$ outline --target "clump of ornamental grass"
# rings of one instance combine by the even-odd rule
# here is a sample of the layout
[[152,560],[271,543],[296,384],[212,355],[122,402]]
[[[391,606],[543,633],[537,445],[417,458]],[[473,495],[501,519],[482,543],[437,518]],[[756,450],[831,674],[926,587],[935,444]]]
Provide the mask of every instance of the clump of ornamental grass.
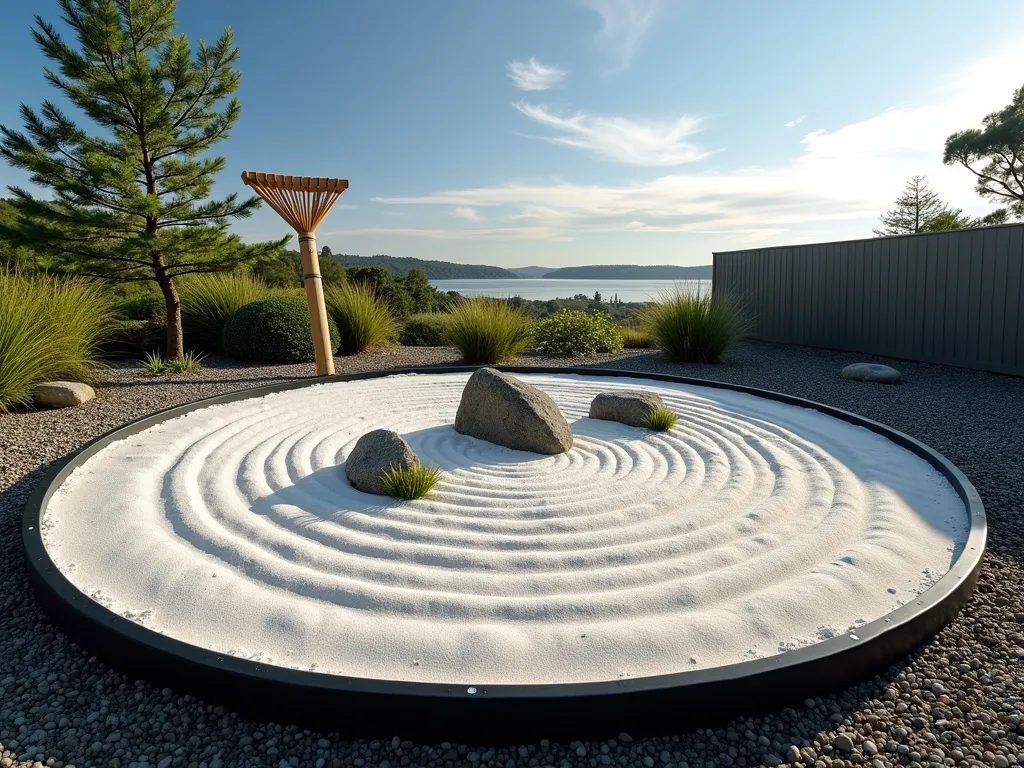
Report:
[[662,406],[658,406],[647,413],[643,420],[643,425],[647,428],[654,431],[667,431],[673,428],[676,424],[678,419],[676,414],[671,410]]
[[437,484],[441,478],[441,471],[437,466],[420,465],[410,469],[394,466],[387,469],[381,474],[381,483],[386,494],[395,498],[409,500],[419,499],[427,495]]
[[513,358],[527,349],[533,340],[534,322],[525,312],[506,301],[490,298],[471,298],[460,301],[449,311],[447,333],[450,343],[459,349],[465,362],[473,364],[492,364]]
[[401,327],[392,314],[387,302],[378,296],[370,284],[357,282],[346,282],[327,286],[325,293],[325,301],[328,314],[338,327],[340,338],[340,345],[337,351],[341,354],[354,354],[370,349],[386,346],[393,343],[401,331]]
[[746,335],[751,325],[747,314],[732,297],[725,293],[690,292],[678,289],[643,308],[640,314],[640,326],[670,361],[709,363],[717,362],[726,351]]
[[110,297],[99,284],[80,279],[43,276],[28,277],[13,273],[0,272],[0,412],[32,402],[34,386],[43,381],[62,379],[88,382],[94,378],[100,344],[114,320]]
[[190,275],[177,281],[181,302],[182,329],[185,343],[199,349],[215,352],[222,352],[222,336],[224,327],[229,317],[237,310],[246,305],[270,295],[270,289],[261,281],[248,274],[240,273]]

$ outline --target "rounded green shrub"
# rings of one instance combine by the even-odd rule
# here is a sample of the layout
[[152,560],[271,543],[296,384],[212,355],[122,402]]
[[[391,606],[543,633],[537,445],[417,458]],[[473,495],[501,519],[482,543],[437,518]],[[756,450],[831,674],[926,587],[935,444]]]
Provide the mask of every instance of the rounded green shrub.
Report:
[[410,316],[404,323],[401,339],[401,343],[406,346],[430,347],[439,346],[444,346],[448,344],[448,316],[440,313],[424,313]]
[[[309,362],[315,359],[309,316],[305,300],[299,297],[282,296],[262,299],[246,304],[230,315],[225,324],[222,335],[222,345],[225,353],[232,357],[254,361],[286,363],[295,362]],[[332,350],[336,350],[339,343],[339,334],[337,326],[332,319],[328,318]]]
[[615,352],[623,349],[623,339],[620,330],[614,325],[609,316],[601,312],[587,312],[580,310],[563,309],[555,314],[540,321],[537,325],[535,340],[538,351],[546,355],[579,357],[592,355],[601,352]]

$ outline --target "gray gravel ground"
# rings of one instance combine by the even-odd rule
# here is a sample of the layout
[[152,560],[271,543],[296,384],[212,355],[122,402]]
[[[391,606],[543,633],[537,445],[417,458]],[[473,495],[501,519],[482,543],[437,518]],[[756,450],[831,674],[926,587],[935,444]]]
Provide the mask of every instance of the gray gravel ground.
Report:
[[[938,366],[894,361],[905,377],[902,385],[884,386],[842,380],[839,369],[863,356],[751,342],[737,350],[725,364],[709,367],[670,364],[648,351],[630,351],[583,364],[714,378],[791,393],[864,414],[917,437],[954,460],[979,489],[990,519],[990,548],[977,593],[961,616],[916,654],[857,687],[761,718],[742,718],[715,729],[691,729],[681,721],[676,733],[642,739],[623,734],[604,742],[538,743],[512,746],[411,743],[400,734],[381,734],[380,740],[344,741],[335,735],[248,721],[218,707],[117,674],[78,648],[54,628],[33,599],[26,576],[18,530],[24,502],[48,464],[94,436],[148,412],[206,396],[309,374],[308,366],[249,367],[213,360],[201,375],[148,379],[127,368],[107,373],[97,400],[71,410],[0,415],[0,605],[7,627],[0,637],[0,766],[211,768],[270,766],[498,766],[505,768],[602,765],[691,768],[762,765],[829,766],[1024,765],[1024,727],[1021,723],[1021,697],[1024,693],[1024,500],[1024,380]],[[340,372],[456,362],[452,350],[411,348],[338,359]],[[558,365],[559,361],[527,356],[525,364]]]

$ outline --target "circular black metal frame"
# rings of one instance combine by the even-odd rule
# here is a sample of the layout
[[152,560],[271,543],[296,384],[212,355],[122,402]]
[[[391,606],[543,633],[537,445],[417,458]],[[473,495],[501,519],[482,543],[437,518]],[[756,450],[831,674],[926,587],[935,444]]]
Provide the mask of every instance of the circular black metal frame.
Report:
[[648,677],[589,683],[518,685],[441,684],[343,677],[272,666],[197,647],[150,630],[112,612],[79,591],[52,563],[40,535],[41,516],[52,493],[70,474],[104,446],[166,420],[200,408],[328,382],[361,380],[407,373],[451,373],[475,371],[475,366],[402,369],[299,380],[216,396],[158,412],[111,431],[56,463],[29,498],[23,520],[23,538],[30,578],[41,605],[70,637],[120,671],[227,705],[256,718],[308,725],[355,736],[383,736],[396,733],[426,739],[467,739],[479,744],[487,740],[605,737],[624,731],[639,735],[690,728],[742,714],[757,714],[858,683],[904,656],[953,619],[974,590],[988,533],[983,506],[976,489],[954,465],[923,443],[870,419],[804,399],[745,386],[677,376],[602,369],[496,366],[510,373],[550,373],[639,378],[733,390],[812,409],[876,432],[927,461],[949,481],[965,505],[970,521],[969,537],[961,554],[942,578],[912,602],[848,634],[774,656],[713,668]]

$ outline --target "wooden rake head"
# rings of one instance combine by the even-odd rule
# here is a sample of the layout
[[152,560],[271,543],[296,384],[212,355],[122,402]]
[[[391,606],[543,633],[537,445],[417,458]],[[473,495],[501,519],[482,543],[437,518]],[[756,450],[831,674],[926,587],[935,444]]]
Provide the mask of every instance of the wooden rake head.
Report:
[[349,185],[348,180],[333,178],[321,178],[259,173],[246,171],[242,173],[242,182],[250,187],[291,226],[300,234],[313,233]]

